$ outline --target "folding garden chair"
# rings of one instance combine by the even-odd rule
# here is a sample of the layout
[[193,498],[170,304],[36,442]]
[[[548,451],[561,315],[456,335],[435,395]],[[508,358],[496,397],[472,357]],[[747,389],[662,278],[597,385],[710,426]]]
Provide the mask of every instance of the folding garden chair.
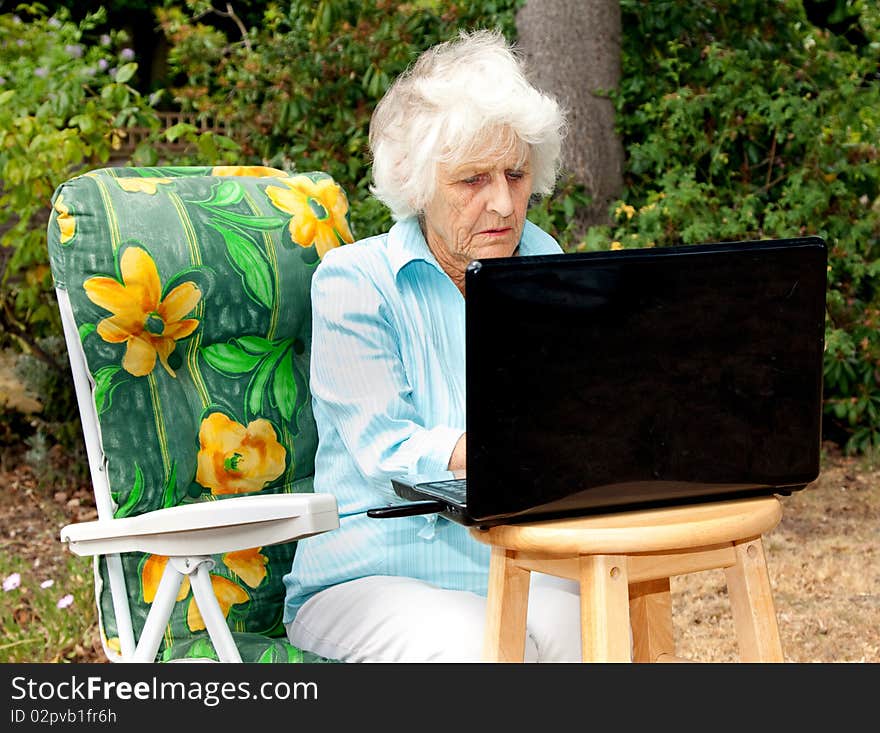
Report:
[[310,278],[324,251],[352,240],[345,192],[325,173],[288,174],[265,167],[178,167],[174,168],[106,168],[70,179],[55,191],[48,231],[50,259],[78,402],[99,519],[63,527],[60,537],[75,554],[93,556],[102,643],[111,661],[163,661],[193,659],[228,661],[321,661],[287,643],[282,623],[283,575],[290,570],[297,539],[338,527],[336,499],[312,491],[316,432],[309,398]]

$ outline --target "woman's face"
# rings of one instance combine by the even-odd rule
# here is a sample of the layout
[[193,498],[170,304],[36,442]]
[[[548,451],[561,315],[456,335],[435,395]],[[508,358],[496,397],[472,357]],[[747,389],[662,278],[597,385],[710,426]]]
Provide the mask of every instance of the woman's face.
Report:
[[442,164],[438,165],[438,180],[434,195],[424,210],[426,234],[429,246],[441,266],[456,280],[454,273],[463,272],[469,261],[473,259],[509,256],[513,254],[521,237],[532,187],[532,177],[528,161],[521,163],[519,151],[513,145],[511,150],[501,155],[491,155],[454,166]]

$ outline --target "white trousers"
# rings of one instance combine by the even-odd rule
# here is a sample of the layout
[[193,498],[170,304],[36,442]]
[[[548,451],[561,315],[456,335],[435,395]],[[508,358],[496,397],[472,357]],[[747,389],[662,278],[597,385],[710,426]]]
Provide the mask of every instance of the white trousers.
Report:
[[[471,592],[442,589],[420,580],[394,576],[369,576],[330,587],[316,594],[305,603],[287,629],[291,643],[299,648],[332,659],[349,662],[481,662],[487,598]],[[577,662],[581,661],[580,604],[578,585],[573,581],[533,572],[530,585],[525,656],[526,662]]]

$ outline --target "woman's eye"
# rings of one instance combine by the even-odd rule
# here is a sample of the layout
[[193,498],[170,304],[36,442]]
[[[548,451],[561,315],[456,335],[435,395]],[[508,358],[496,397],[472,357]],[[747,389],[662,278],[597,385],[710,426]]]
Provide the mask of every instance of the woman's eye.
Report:
[[[486,182],[489,178],[489,174],[477,174],[461,179],[461,183],[471,186],[480,184]],[[525,172],[520,170],[509,170],[505,172],[506,179],[513,181],[518,181],[523,179],[525,175]]]

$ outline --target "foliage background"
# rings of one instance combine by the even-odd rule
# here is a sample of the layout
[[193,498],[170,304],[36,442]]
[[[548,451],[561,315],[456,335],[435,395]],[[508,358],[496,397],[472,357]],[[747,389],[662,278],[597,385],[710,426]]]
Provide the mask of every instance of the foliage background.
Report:
[[[517,0],[440,2],[433,0],[355,2],[351,0],[217,3],[168,1],[152,10],[168,51],[163,84],[146,78],[144,60],[132,57],[131,40],[93,3],[84,3],[76,19],[64,8],[52,15],[34,4],[0,16],[0,232],[2,332],[0,345],[21,351],[21,372],[43,401],[44,411],[27,425],[7,410],[0,422],[0,438],[75,442],[67,371],[45,255],[45,213],[52,190],[70,175],[107,164],[132,123],[156,130],[153,137],[134,152],[135,163],[264,163],[292,171],[323,169],[342,182],[350,197],[354,232],[359,237],[387,228],[391,217],[369,194],[368,121],[373,108],[392,80],[421,50],[466,28],[497,26],[515,40]],[[556,195],[532,207],[529,218],[556,235],[568,251],[677,245],[711,241],[817,234],[829,243],[825,379],[825,434],[851,452],[871,452],[880,445],[880,354],[877,246],[880,232],[880,11],[872,0],[803,1],[799,0],[620,0],[623,17],[622,84],[613,94],[627,159],[624,189],[612,208],[614,225],[579,232],[571,222],[586,196],[576,182],[563,176]],[[176,108],[227,126],[228,138],[185,124],[161,132],[155,111]],[[158,144],[172,139],[191,143],[175,152]]]
[[617,227],[589,232],[588,246],[638,247],[805,235],[821,235],[829,245],[825,372],[825,435],[855,452],[873,451],[880,443],[880,336],[878,329],[878,235],[880,231],[880,163],[877,156],[880,127],[880,10],[874,1],[844,0],[823,4],[828,13],[817,18],[824,26],[813,24],[805,11],[821,4],[789,1],[694,2],[621,0],[624,27],[623,80],[616,98],[619,124],[627,152],[626,191],[615,209]]

